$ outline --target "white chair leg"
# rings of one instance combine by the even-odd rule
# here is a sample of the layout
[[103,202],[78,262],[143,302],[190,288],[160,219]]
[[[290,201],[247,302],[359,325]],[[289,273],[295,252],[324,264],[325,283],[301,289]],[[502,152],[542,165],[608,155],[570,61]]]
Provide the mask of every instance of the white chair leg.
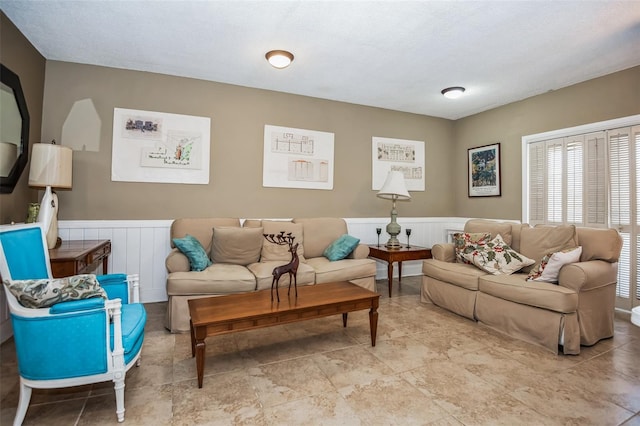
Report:
[[118,379],[114,380],[115,386],[114,385],[116,400],[116,411],[118,422],[123,422],[124,420],[125,409],[124,404],[124,387],[125,389],[124,376],[122,379]]
[[21,426],[26,414],[29,404],[32,392],[32,388],[26,385],[21,378],[20,381],[20,388],[19,401],[16,413],[14,420],[13,426]]

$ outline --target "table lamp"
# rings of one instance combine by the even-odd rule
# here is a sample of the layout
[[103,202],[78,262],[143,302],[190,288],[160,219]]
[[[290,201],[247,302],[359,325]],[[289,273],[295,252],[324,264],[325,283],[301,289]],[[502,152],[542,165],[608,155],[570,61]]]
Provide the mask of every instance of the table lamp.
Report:
[[71,189],[72,185],[72,148],[56,145],[54,140],[51,144],[37,143],[33,145],[28,185],[36,187],[45,187],[45,192],[41,202],[37,221],[42,223],[43,229],[46,233],[48,248],[55,248],[59,245],[57,217],[58,207],[58,198],[51,188]]
[[396,200],[409,200],[411,197],[407,190],[404,178],[403,173],[399,171],[390,171],[381,189],[377,194],[378,197],[385,199],[391,199],[393,203],[391,213],[391,221],[386,227],[386,231],[391,236],[385,246],[388,248],[395,249],[400,248],[400,243],[396,236],[401,233],[401,227],[396,221],[397,217]]

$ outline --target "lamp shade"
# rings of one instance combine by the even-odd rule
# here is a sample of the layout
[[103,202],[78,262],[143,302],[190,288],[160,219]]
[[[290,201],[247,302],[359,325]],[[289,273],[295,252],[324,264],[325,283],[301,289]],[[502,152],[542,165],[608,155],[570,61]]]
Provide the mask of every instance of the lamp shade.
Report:
[[46,187],[69,189],[72,187],[72,149],[61,145],[37,143],[33,145],[29,178],[29,186]]
[[403,173],[399,171],[390,171],[381,189],[377,194],[378,197],[388,199],[407,200],[411,198],[406,186]]

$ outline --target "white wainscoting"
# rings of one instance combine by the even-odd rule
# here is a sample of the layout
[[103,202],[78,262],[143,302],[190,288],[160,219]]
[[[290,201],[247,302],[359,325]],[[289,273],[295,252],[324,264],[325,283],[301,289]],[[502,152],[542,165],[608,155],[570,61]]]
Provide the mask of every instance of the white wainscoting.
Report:
[[[140,277],[140,296],[143,303],[157,302],[167,300],[165,259],[170,251],[170,227],[172,220],[94,220],[90,221],[59,221],[59,236],[65,240],[98,239],[111,239],[112,251],[108,263],[108,272],[137,273]],[[451,230],[461,230],[467,218],[450,218],[401,218],[397,221],[402,227],[402,233],[399,237],[402,244],[406,243],[405,228],[412,228],[410,243],[419,246],[430,247],[435,243],[448,241]],[[386,243],[388,236],[384,230],[390,218],[347,218],[349,233],[358,238],[365,244],[377,244],[376,228],[382,228],[380,244]],[[9,315],[4,293],[0,290],[0,341],[6,340],[11,334]],[[421,261],[403,262],[403,276],[421,275]],[[387,266],[385,262],[377,261],[377,279],[387,279]],[[397,277],[397,266],[394,270]]]
[[[136,273],[140,275],[140,289],[142,303],[155,302],[167,300],[165,259],[170,251],[169,236],[171,220],[128,220],[124,221],[59,221],[59,234],[61,238],[73,240],[82,239],[110,239],[112,244],[112,252],[109,258],[108,272],[117,272]],[[450,229],[462,229],[467,218],[402,218],[398,220],[403,230],[399,238],[402,243],[406,243],[405,228],[412,228],[411,244],[427,247],[439,242],[447,241]],[[389,235],[384,231],[389,218],[346,218],[350,234],[358,238],[365,244],[377,244],[376,227],[382,228],[380,243],[385,244]],[[421,274],[421,263],[417,261],[403,263],[403,275],[409,276]],[[378,262],[377,279],[386,279],[386,263]]]

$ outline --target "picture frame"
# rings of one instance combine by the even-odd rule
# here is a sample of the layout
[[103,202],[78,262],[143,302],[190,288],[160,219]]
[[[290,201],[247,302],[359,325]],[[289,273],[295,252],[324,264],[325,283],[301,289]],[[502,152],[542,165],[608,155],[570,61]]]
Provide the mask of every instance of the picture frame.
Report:
[[491,144],[468,149],[468,197],[488,197],[501,196],[501,162],[500,143]]

